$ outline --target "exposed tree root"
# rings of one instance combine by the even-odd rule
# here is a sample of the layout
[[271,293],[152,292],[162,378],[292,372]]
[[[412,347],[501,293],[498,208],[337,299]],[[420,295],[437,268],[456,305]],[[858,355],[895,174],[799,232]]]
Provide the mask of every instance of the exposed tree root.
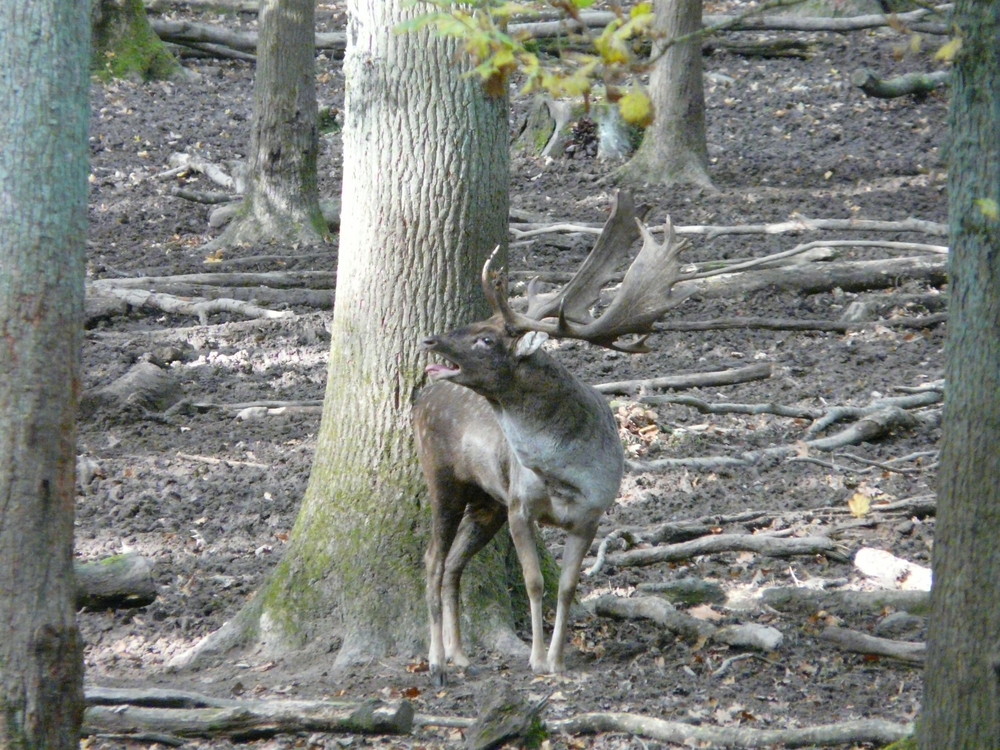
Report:
[[[927,391],[922,393],[876,400],[864,407],[838,407],[828,410],[808,432],[813,434],[842,419],[858,417],[857,422],[830,436],[803,441],[793,445],[781,445],[743,453],[736,456],[710,456],[658,459],[647,461],[628,461],[629,468],[635,471],[649,471],[684,467],[710,471],[752,466],[763,461],[807,455],[804,451],[816,450],[824,452],[831,452],[844,447],[874,440],[889,435],[895,428],[909,429],[922,424],[935,424],[940,418],[939,410],[917,417],[904,410],[938,403],[943,398],[939,391]],[[694,401],[691,405],[708,406]],[[773,413],[785,410],[776,408]],[[740,405],[723,405],[733,407]]]
[[900,641],[872,636],[853,630],[832,626],[824,629],[819,637],[833,643],[846,650],[865,654],[883,656],[913,664],[922,665],[925,659],[926,645],[921,642]]
[[779,648],[783,639],[781,633],[775,628],[753,624],[743,625],[717,626],[705,620],[694,617],[679,610],[660,596],[642,596],[629,598],[607,595],[599,598],[593,604],[595,613],[601,616],[634,619],[649,619],[671,632],[691,641],[713,641],[739,647],[757,649],[763,651],[773,651]]

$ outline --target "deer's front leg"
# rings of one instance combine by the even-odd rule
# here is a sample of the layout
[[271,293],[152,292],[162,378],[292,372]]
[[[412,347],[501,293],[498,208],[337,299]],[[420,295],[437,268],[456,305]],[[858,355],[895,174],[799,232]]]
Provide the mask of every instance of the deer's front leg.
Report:
[[511,536],[519,559],[529,600],[532,634],[532,645],[529,663],[533,672],[542,673],[549,671],[545,650],[542,608],[542,600],[544,583],[537,548],[535,544],[533,524],[520,508],[512,505],[508,518]]
[[547,659],[548,667],[551,672],[557,673],[565,671],[564,654],[568,625],[569,610],[572,605],[578,583],[582,562],[591,545],[596,532],[596,523],[584,528],[568,532],[563,554],[562,568],[560,576],[555,624]]

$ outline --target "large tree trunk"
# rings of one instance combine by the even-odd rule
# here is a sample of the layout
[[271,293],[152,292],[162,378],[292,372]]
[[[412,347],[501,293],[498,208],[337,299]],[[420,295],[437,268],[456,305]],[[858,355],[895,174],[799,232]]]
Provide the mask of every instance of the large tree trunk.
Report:
[[181,71],[180,65],[164,43],[150,27],[142,0],[91,0],[91,23],[93,43],[92,66],[99,76],[119,78],[138,76],[144,79],[167,79]]
[[939,479],[939,499],[933,563],[934,576],[920,748],[1000,748],[1000,545],[996,544],[1000,528],[1000,248],[1000,220],[997,215],[1000,190],[1000,64],[996,44],[1000,34],[1000,3],[959,0],[954,14],[963,42],[954,67],[950,123],[949,210],[951,233],[951,297],[946,370],[947,390]]
[[0,748],[76,748],[83,708],[81,647],[75,620],[72,544],[75,488],[75,414],[80,388],[79,355],[82,331],[86,221],[89,28],[86,4],[45,0],[0,3],[0,65],[5,81],[0,87],[0,266],[0,631]]
[[254,91],[254,103],[245,198],[239,213],[221,237],[208,245],[214,247],[271,240],[283,243],[318,242],[327,236],[328,230],[319,205],[317,184],[318,114],[315,90],[315,3],[311,0],[262,0],[260,8],[260,31]]
[[[394,27],[417,10],[402,0],[354,0],[350,5],[349,45],[344,65],[347,83],[343,204],[337,287],[327,389],[315,461],[307,493],[285,557],[254,602],[214,644],[222,648],[251,634],[270,653],[327,653],[339,647],[339,665],[385,653],[417,654],[426,640],[423,562],[427,523],[426,490],[417,462],[409,422],[411,402],[424,379],[419,343],[427,335],[481,317],[485,311],[477,275],[486,256],[497,244],[505,245],[509,178],[507,100],[487,97],[477,80],[466,76],[455,43],[423,33],[398,34]],[[479,575],[482,597],[500,603],[491,610],[499,618],[506,592],[487,592],[491,582],[505,583],[504,577]]]
[[[655,62],[649,83],[654,119],[646,131],[640,147],[632,158],[620,171],[619,176],[625,183],[670,185],[686,183],[714,190],[707,171],[708,161],[706,144],[701,45],[699,39],[673,45]],[[654,0],[655,17],[654,32],[661,40],[670,40],[695,32],[701,28],[702,0]],[[659,54],[654,43],[654,55]]]

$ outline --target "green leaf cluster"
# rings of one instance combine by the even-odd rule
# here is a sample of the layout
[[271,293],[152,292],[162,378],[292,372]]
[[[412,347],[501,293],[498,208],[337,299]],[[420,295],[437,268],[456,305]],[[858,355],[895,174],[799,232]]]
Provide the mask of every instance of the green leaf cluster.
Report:
[[[628,123],[644,127],[652,121],[652,108],[648,95],[634,76],[642,67],[636,51],[648,37],[654,18],[651,2],[640,2],[628,13],[617,16],[596,36],[583,35],[586,42],[584,51],[564,52],[555,60],[542,61],[533,38],[524,33],[512,34],[506,30],[512,19],[530,19],[555,8],[568,18],[578,19],[580,11],[593,5],[596,0],[552,0],[548,2],[514,2],[510,0],[475,0],[471,2],[456,0],[428,0],[433,9],[398,26],[397,33],[410,33],[430,28],[438,34],[459,40],[472,62],[471,75],[479,77],[489,95],[499,96],[505,93],[511,75],[519,71],[523,78],[522,94],[544,91],[557,98],[583,99],[588,104],[598,87],[609,101],[616,102],[623,118]],[[627,93],[620,91],[620,80],[631,78],[632,82]]]

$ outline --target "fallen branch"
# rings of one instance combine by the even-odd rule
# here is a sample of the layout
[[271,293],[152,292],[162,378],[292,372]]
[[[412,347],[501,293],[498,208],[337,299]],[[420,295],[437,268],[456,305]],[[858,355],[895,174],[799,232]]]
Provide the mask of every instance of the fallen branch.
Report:
[[650,389],[681,389],[727,385],[765,379],[771,376],[772,365],[765,363],[735,369],[646,379],[609,382],[594,386],[600,393],[627,395],[637,390]]
[[616,567],[644,566],[665,562],[673,562],[687,560],[700,555],[745,551],[773,557],[786,557],[798,555],[825,555],[843,557],[833,540],[824,536],[788,537],[789,538],[761,535],[735,534],[718,534],[680,543],[632,550],[607,555],[607,563]]
[[172,10],[175,5],[181,4],[197,10],[201,9],[216,12],[222,8],[235,13],[257,13],[259,8],[259,0],[183,0],[182,4],[174,0],[144,0],[144,5],[148,11],[160,12]]
[[358,703],[294,700],[256,701],[214,701],[206,707],[163,708],[124,704],[114,705],[91,705],[85,710],[83,734],[110,733],[124,735],[136,733],[164,733],[179,737],[207,737],[258,738],[284,733],[309,732],[327,732],[369,734],[407,734],[412,730],[414,710],[408,701],[385,703],[375,700]]
[[761,600],[762,604],[784,613],[797,613],[808,616],[824,611],[843,616],[860,613],[878,614],[888,609],[920,615],[929,615],[930,601],[930,592],[890,590],[866,591],[836,590],[819,590],[797,587],[777,587],[765,589],[762,593]]
[[[219,26],[188,21],[168,20],[149,18],[150,25],[154,32],[165,42],[186,46],[214,45],[246,53],[257,53],[258,33],[233,31]],[[346,32],[316,32],[315,37],[315,49],[333,52],[335,58],[343,55],[346,48]]]
[[881,98],[895,98],[910,95],[925,95],[948,83],[951,71],[943,70],[926,73],[911,73],[888,79],[881,78],[869,69],[862,68],[854,71],[851,76],[851,83],[861,89],[866,95]]
[[690,746],[694,743],[714,747],[764,748],[769,747],[801,747],[843,745],[855,745],[861,743],[890,743],[906,738],[914,732],[914,725],[878,720],[858,720],[818,726],[787,729],[758,729],[746,727],[714,727],[688,724],[621,712],[594,712],[547,723],[551,729],[571,734],[595,734],[601,732],[623,733],[645,737],[658,741]]
[[244,272],[198,273],[162,276],[147,276],[97,280],[92,283],[98,289],[105,287],[149,289],[149,288],[166,289],[205,287],[235,288],[239,287],[256,288],[265,287],[279,289],[304,288],[323,290],[332,290],[335,283],[335,273],[328,271],[272,271],[254,273]]
[[859,653],[883,656],[912,664],[923,665],[925,658],[926,646],[923,642],[900,641],[872,636],[853,630],[832,626],[824,629],[819,637],[835,644],[843,649]]
[[722,318],[695,321],[671,320],[658,323],[656,327],[658,332],[693,332],[713,330],[746,329],[803,331],[822,331],[838,333],[845,333],[874,325],[879,325],[891,328],[911,328],[920,329],[931,328],[945,323],[949,320],[947,312],[921,316],[888,318],[851,321],[841,321],[798,319],[783,319],[752,317]]
[[137,553],[127,553],[93,561],[76,562],[74,566],[77,588],[76,607],[94,610],[135,608],[146,606],[156,600],[156,589],[152,577],[152,563]]
[[238,181],[217,165],[204,159],[185,153],[174,153],[169,157],[168,162],[171,167],[171,171],[178,169],[194,171],[203,174],[211,180],[222,187],[242,193],[242,185],[238,185]]
[[758,291],[773,290],[810,294],[829,291],[836,288],[849,292],[892,287],[914,279],[939,286],[947,281],[947,257],[943,255],[801,265],[788,268],[771,269],[739,274],[732,273],[694,280],[683,280],[674,285],[677,295],[692,295],[706,299],[736,296],[746,296]]
[[840,240],[836,241],[817,241],[800,244],[790,249],[759,258],[694,273],[686,276],[684,280],[694,280],[713,277],[736,272],[765,268],[769,269],[774,267],[774,261],[788,258],[815,250],[839,247],[868,247],[947,256],[948,248],[944,246],[921,243],[853,240]]
[[196,402],[189,404],[192,409],[203,412],[215,409],[237,412],[256,408],[273,409],[310,407],[308,408],[322,407],[323,399],[308,399],[297,401],[271,400],[261,400],[246,402],[227,403],[205,402]]
[[[734,234],[761,234],[768,235],[791,234],[820,230],[855,231],[916,232],[932,236],[948,237],[948,228],[946,224],[913,218],[896,221],[853,219],[812,219],[800,216],[784,222],[761,224],[727,225],[691,225],[674,227],[675,233],[682,236],[704,235],[708,239]],[[552,224],[521,222],[510,226],[510,232],[517,239],[523,239],[542,234],[558,232],[600,234],[601,224],[563,222]]]

